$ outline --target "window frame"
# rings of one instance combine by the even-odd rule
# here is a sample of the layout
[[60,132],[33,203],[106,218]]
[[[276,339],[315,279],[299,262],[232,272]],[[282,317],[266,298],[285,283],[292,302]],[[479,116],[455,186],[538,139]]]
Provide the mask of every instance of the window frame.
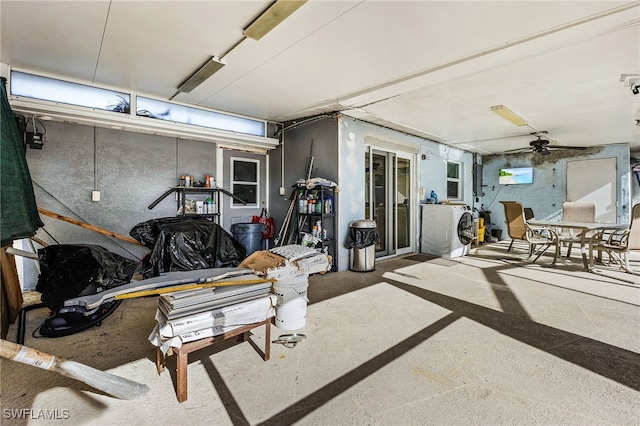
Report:
[[[260,160],[242,157],[229,157],[230,164],[229,171],[229,183],[231,192],[235,194],[234,188],[236,184],[249,185],[255,185],[256,189],[255,193],[256,195],[256,199],[255,203],[251,203],[243,204],[233,199],[229,208],[235,209],[246,208],[254,209],[259,207],[260,199],[260,187],[261,183],[260,168]],[[256,182],[246,181],[237,181],[234,179],[235,163],[237,162],[251,163],[255,164],[256,170]]]
[[[447,161],[446,166],[446,191],[447,199],[458,200],[462,200],[462,163],[454,161]],[[454,199],[449,197],[449,183],[455,183],[457,188],[457,195]],[[449,168],[450,164],[457,166],[457,172],[458,177],[457,178],[449,176]]]

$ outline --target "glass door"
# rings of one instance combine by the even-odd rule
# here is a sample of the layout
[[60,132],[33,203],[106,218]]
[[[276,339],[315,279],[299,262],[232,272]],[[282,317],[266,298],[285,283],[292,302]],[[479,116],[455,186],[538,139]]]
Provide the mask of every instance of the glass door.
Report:
[[376,257],[407,253],[412,252],[412,244],[411,219],[413,214],[412,207],[412,160],[409,154],[404,155],[400,153],[377,150],[370,147],[366,154],[365,165],[366,192],[365,196],[366,206],[366,218],[376,221],[379,242],[376,248]]

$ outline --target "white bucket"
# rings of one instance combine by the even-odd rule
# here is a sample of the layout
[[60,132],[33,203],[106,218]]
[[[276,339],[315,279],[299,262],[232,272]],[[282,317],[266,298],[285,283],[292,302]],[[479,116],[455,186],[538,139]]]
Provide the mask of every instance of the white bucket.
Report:
[[308,300],[307,296],[308,280],[308,276],[304,276],[285,280],[281,280],[273,282],[273,293],[277,296],[275,324],[279,329],[286,330],[296,330],[305,326],[306,322],[307,304]]

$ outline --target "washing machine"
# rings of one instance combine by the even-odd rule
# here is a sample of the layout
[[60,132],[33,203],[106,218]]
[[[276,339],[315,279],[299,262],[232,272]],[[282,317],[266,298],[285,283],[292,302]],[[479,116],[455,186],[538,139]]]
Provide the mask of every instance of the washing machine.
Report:
[[471,243],[474,237],[473,218],[471,208],[466,205],[440,204],[422,204],[422,215],[420,245],[420,249],[421,253],[429,254],[448,258],[459,257],[468,254]]

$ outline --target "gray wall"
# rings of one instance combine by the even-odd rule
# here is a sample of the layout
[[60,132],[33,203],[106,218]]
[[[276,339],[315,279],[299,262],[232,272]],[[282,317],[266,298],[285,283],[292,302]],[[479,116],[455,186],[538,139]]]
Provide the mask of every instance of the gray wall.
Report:
[[[336,118],[328,117],[301,124],[286,131],[281,138],[281,145],[269,153],[270,213],[276,222],[276,235],[280,230],[290,205],[294,186],[298,180],[307,178],[310,156],[314,157],[311,177],[318,177],[337,182],[338,178],[338,130]],[[279,195],[280,186],[285,188],[285,195]],[[285,166],[282,171],[283,157]],[[284,128],[293,124],[287,123]]]
[[[171,187],[177,185],[180,174],[189,174],[203,180],[206,174],[214,174],[216,169],[216,144],[203,142],[57,122],[46,122],[46,139],[42,150],[27,149],[26,156],[33,182],[37,206],[127,236],[133,226],[148,219],[175,216],[177,207],[174,195],[169,196],[151,211],[146,207]],[[35,235],[50,244],[61,243],[77,243],[98,244],[116,253],[132,259],[139,259],[148,251],[141,247],[41,215],[46,226]],[[25,288],[34,288],[37,275],[26,261]],[[91,193],[95,188],[101,192],[101,202],[91,202]]]

